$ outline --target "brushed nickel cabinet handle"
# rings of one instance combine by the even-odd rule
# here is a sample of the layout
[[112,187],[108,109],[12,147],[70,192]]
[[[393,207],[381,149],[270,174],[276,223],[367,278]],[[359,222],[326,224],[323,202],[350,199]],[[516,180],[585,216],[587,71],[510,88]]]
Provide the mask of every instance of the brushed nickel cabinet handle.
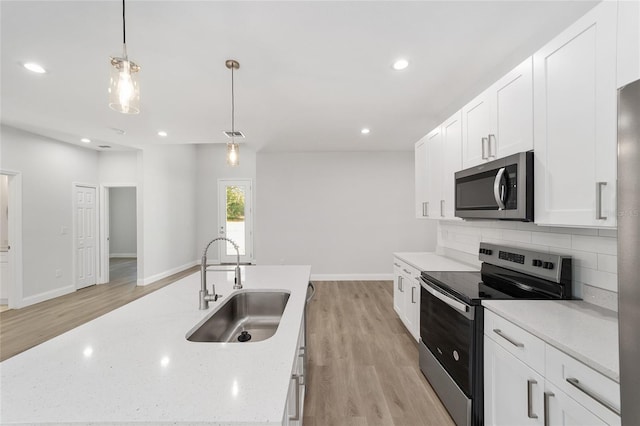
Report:
[[411,289],[411,300],[412,304],[415,304],[416,303],[414,299],[414,293],[415,287],[412,286]]
[[608,216],[604,216],[602,213],[602,187],[607,185],[607,182],[596,182],[596,220],[606,220]]
[[446,216],[444,214],[444,204],[445,200],[440,200],[440,213],[441,217],[442,217]]
[[499,329],[493,329],[493,332],[497,334],[501,337],[506,340],[513,345],[517,347],[524,348],[524,344],[516,341],[511,338]]
[[549,419],[550,415],[549,412],[549,408],[550,398],[555,396],[555,394],[549,391],[545,392],[544,393],[544,401],[543,399],[544,407],[544,426],[550,426],[550,422]]
[[403,277],[401,276],[397,277],[399,278],[398,283],[398,287],[401,292],[404,292],[403,287]]
[[527,414],[528,418],[535,419],[539,418],[538,417],[538,416],[531,411],[533,411],[532,404],[532,386],[538,383],[537,382],[537,381],[532,379],[528,379],[530,380],[527,380]]
[[[488,141],[488,157],[494,157],[494,159],[497,155],[497,151],[496,138],[494,134],[489,134],[487,139]],[[493,139],[494,152],[492,156],[491,152],[491,143]]]
[[566,381],[573,386],[608,409],[614,413],[619,416],[621,411],[615,407],[610,403],[603,398],[581,384],[578,379],[571,377],[567,378],[566,377]]
[[292,378],[296,383],[296,394],[295,403],[296,401],[295,407],[296,405],[295,415],[289,417],[289,420],[294,421],[296,421],[300,419],[300,388],[299,390],[300,384],[300,376],[296,374],[294,374],[293,376],[292,374]]
[[488,155],[485,155],[485,145],[487,144],[488,140],[488,138],[484,137],[481,139],[482,149],[482,159],[486,160],[487,158],[488,160]]

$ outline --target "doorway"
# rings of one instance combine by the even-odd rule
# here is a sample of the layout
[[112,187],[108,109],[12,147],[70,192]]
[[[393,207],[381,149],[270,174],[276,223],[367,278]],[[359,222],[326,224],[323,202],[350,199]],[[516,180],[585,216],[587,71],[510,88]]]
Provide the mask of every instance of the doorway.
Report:
[[105,185],[101,186],[100,232],[101,236],[101,267],[99,283],[119,284],[126,283],[136,283],[138,274],[138,240],[137,187],[133,184],[123,184],[119,185]]
[[[252,204],[252,183],[250,179],[219,179],[218,183],[219,235],[233,240],[238,246],[241,263],[251,263],[253,258],[253,244],[252,215],[253,211]],[[221,263],[236,263],[237,253],[232,243],[219,244],[219,258]]]
[[22,302],[22,175],[18,172],[0,170],[0,311],[22,307]]
[[110,187],[108,191],[108,206],[109,212],[107,241],[109,249],[109,283],[126,281],[135,282],[137,275],[137,226],[136,203],[136,187]]

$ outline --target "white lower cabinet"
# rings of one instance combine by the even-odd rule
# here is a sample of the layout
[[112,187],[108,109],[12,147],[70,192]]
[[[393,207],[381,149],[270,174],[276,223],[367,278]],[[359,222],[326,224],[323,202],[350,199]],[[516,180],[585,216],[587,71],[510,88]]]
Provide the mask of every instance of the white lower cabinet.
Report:
[[420,306],[420,271],[412,266],[394,256],[394,309],[408,330],[417,342],[420,336],[419,324]]
[[298,352],[295,358],[290,381],[289,390],[285,412],[282,424],[286,426],[300,426],[303,424],[304,402],[306,390],[306,377],[307,379],[306,362],[307,353],[306,340],[305,319],[303,319],[299,335],[297,348]]
[[619,408],[620,404],[619,385],[613,381],[492,312],[485,310],[484,351],[484,395],[485,425],[597,426],[604,425],[620,425]]

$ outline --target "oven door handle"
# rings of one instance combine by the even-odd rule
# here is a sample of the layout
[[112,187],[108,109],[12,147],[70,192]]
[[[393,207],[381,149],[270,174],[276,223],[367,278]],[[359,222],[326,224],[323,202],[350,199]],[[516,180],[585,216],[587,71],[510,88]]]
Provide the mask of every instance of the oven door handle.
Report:
[[451,307],[461,312],[466,314],[470,308],[467,305],[452,298],[431,287],[428,283],[422,280],[422,287],[431,294]]
[[504,201],[504,187],[501,183],[506,169],[503,167],[498,170],[495,179],[493,189],[494,193],[494,197],[497,203],[499,210],[504,210],[506,207]]

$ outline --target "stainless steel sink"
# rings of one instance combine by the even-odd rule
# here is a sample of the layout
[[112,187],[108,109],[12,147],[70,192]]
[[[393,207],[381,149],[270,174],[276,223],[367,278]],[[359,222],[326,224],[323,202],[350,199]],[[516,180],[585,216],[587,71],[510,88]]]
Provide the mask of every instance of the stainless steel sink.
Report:
[[243,290],[234,294],[219,307],[187,333],[186,339],[193,342],[253,342],[266,340],[275,334],[291,293],[282,291],[261,291]]

